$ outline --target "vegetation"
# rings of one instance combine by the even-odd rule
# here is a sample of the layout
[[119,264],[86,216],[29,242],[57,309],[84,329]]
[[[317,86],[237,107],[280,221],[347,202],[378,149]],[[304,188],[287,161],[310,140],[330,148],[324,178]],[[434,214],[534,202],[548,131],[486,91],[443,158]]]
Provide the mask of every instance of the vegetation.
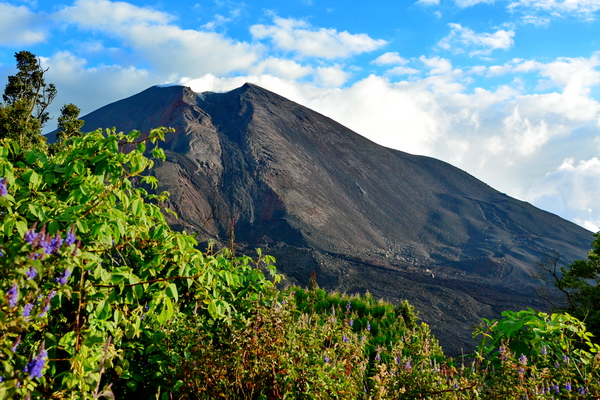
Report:
[[[579,319],[566,313],[546,314],[529,310],[504,313],[500,320],[485,320],[473,335],[481,341],[476,353],[459,360],[447,358],[426,324],[420,323],[411,305],[405,302],[395,306],[368,295],[351,295],[325,292],[312,280],[309,290],[294,286],[282,291],[274,287],[281,277],[275,273],[274,259],[258,250],[255,258],[235,255],[232,248],[199,250],[194,236],[172,231],[163,216],[170,211],[162,207],[169,194],[151,194],[142,187],[157,188],[157,180],[148,172],[154,162],[145,155],[165,159],[158,143],[168,130],[161,128],[151,131],[144,140],[136,130],[126,135],[110,130],[79,134],[78,109],[64,107],[59,145],[48,150],[44,142],[9,133],[0,138],[0,394],[0,398],[58,398],[81,399],[115,398],[364,399],[491,399],[599,398],[600,394],[600,347]],[[44,111],[41,105],[33,119],[41,123]]]

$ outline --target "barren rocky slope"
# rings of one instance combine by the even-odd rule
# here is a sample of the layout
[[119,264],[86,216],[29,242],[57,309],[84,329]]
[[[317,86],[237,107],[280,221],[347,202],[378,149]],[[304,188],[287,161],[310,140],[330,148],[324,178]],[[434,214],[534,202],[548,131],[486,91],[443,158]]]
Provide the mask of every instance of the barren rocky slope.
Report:
[[470,332],[480,317],[497,317],[502,310],[545,306],[531,291],[536,262],[545,254],[559,251],[565,263],[585,256],[593,238],[590,231],[499,192],[461,170],[439,160],[392,150],[378,145],[326,117],[255,85],[247,84],[228,93],[196,93],[183,86],[155,87],[86,115],[84,130],[114,126],[123,131],[135,129],[145,132],[160,125],[176,128],[163,145],[168,159],[154,168],[162,189],[171,192],[171,206],[181,218],[171,223],[178,229],[198,232],[201,241],[213,238],[228,240],[232,219],[235,225],[235,238],[240,251],[261,247],[278,258],[278,269],[296,283],[306,284],[313,269],[321,286],[350,293],[368,291],[393,302],[408,298],[452,355],[472,347]]

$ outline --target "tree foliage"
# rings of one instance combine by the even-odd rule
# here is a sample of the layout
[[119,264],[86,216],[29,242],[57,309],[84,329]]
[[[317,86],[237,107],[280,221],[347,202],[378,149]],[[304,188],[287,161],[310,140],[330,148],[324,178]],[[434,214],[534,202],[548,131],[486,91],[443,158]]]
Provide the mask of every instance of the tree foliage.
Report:
[[[3,366],[0,399],[30,394],[34,397],[67,396],[74,398],[94,398],[112,393],[111,384],[122,392],[137,391],[139,382],[145,382],[143,389],[153,395],[177,390],[168,380],[174,373],[170,364],[159,364],[159,371],[138,372],[139,358],[165,360],[171,350],[164,341],[165,331],[172,321],[188,314],[207,322],[228,318],[239,300],[253,295],[272,285],[248,258],[237,259],[223,254],[212,255],[200,252],[193,236],[172,231],[166,223],[161,205],[167,194],[152,195],[135,184],[142,183],[156,188],[156,179],[146,172],[154,163],[143,155],[150,143],[154,157],[164,159],[164,153],[155,144],[168,130],[152,130],[146,140],[138,140],[140,133],[135,131],[128,135],[97,131],[68,141],[65,149],[50,157],[37,150],[29,150],[21,157],[15,157],[21,150],[15,141],[4,139],[0,144],[0,210],[0,247],[0,361]],[[135,147],[126,154],[119,150],[126,145]]]

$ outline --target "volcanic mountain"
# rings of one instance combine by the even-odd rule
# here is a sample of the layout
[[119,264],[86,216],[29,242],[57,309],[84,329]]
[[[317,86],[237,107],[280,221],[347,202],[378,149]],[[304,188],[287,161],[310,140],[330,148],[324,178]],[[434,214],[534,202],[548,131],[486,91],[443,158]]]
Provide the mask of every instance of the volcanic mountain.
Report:
[[408,298],[451,355],[472,349],[470,330],[483,317],[496,317],[505,309],[544,308],[544,303],[532,293],[536,264],[545,255],[560,252],[563,263],[586,257],[593,234],[574,224],[497,191],[463,171],[442,161],[382,147],[320,114],[255,85],[247,84],[228,93],[196,93],[184,86],[153,87],[131,97],[105,106],[83,118],[86,131],[113,126],[125,132],[135,129],[145,132],[159,126],[176,128],[162,144],[168,160],[157,163],[153,171],[164,190],[170,191],[170,206],[180,217],[171,221],[173,228],[197,233],[201,242],[213,238],[227,243],[233,229],[239,252],[258,248],[277,257],[278,268],[291,282],[305,285],[315,270],[319,286],[350,293],[367,291],[393,302]]

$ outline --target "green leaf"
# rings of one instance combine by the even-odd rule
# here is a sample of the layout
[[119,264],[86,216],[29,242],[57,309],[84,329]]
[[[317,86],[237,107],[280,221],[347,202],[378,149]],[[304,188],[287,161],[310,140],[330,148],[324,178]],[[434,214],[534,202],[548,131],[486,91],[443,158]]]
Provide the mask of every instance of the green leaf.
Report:
[[168,286],[166,291],[168,296],[171,298],[173,298],[175,302],[178,302],[178,292],[176,284],[172,282],[170,282]]

